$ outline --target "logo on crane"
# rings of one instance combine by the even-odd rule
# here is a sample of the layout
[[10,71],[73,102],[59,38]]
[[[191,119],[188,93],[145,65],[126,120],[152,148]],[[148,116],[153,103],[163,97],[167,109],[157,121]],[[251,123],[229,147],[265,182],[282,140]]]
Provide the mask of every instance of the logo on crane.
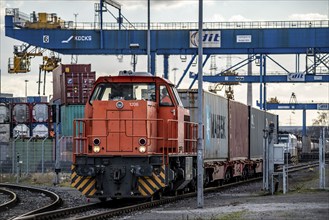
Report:
[[[203,31],[202,42],[203,47],[212,48],[217,48],[221,47],[221,32],[219,31]],[[199,36],[198,31],[190,31],[190,46],[191,48],[195,48],[198,47]]]
[[305,81],[305,74],[303,73],[289,73],[287,76],[287,81]]
[[68,43],[73,39],[76,41],[90,41],[92,40],[92,36],[75,36],[71,35],[67,40],[63,40],[62,43]]

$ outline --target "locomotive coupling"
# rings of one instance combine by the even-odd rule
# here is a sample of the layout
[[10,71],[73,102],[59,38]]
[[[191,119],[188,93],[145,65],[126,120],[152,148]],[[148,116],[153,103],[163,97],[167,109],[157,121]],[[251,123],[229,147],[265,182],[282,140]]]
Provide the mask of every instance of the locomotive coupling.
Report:
[[95,168],[93,166],[87,165],[78,165],[76,171],[76,172],[78,176],[83,176],[85,177],[89,176],[93,177],[96,176]]
[[153,168],[153,166],[151,165],[143,165],[145,166],[137,165],[132,165],[131,168],[131,173],[135,175],[136,177],[151,176],[152,176]]

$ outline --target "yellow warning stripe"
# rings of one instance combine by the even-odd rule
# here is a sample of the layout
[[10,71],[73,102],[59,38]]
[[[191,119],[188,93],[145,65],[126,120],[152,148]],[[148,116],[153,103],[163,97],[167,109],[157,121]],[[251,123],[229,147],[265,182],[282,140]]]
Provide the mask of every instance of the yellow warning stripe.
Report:
[[83,177],[79,176],[78,177],[74,182],[73,181],[71,185],[76,188],[76,186],[80,181],[82,178]]
[[160,176],[164,179],[165,179],[165,175],[162,171],[160,174]]
[[[151,184],[153,188],[157,190],[160,188],[154,183],[154,182],[152,178],[147,178],[149,179],[145,179],[150,183],[150,186]],[[154,175],[154,174],[153,173],[153,175]]]
[[139,186],[138,185],[138,189],[140,193],[144,196],[147,196],[147,193]]
[[89,196],[91,196],[95,194],[97,190],[95,189],[94,189],[90,192]]
[[85,186],[89,180],[90,179],[85,178],[83,181],[77,188],[79,190]]
[[95,186],[96,181],[94,179],[82,192],[83,195],[87,195],[86,194],[90,189],[94,184]]
[[140,178],[139,177],[139,181],[144,188],[149,192],[146,192],[150,195],[151,195],[155,192],[146,184],[148,183],[146,183]]
[[[157,177],[154,173],[152,174],[155,181],[163,187],[166,185],[163,183],[159,177]],[[158,188],[158,187],[157,186],[157,188]]]
[[83,195],[91,196],[95,194],[97,191],[95,187],[94,188],[92,187],[96,185],[96,180],[89,176],[85,177],[81,176],[78,176],[76,172],[76,166],[75,165],[71,165],[71,172],[72,170],[71,177],[71,186],[77,189],[82,192]]
[[71,180],[77,175],[75,171],[74,173],[71,174]]

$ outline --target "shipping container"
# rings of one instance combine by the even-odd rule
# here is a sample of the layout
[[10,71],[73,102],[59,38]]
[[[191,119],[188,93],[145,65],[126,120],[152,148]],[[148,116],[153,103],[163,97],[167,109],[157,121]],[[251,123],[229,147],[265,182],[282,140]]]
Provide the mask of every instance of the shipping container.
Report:
[[29,125],[23,124],[18,124],[13,126],[13,137],[15,138],[19,136],[24,137],[30,137],[30,129]]
[[0,123],[10,123],[11,121],[10,108],[9,104],[0,103]]
[[85,105],[64,105],[60,107],[61,115],[60,113],[61,119],[61,131],[63,136],[72,136],[73,134],[73,123],[74,119],[83,118],[84,118],[84,111]]
[[82,83],[81,91],[82,103],[85,104],[87,102],[92,89],[95,82],[96,74],[95,72],[90,72],[92,73],[82,73],[81,75],[81,79],[80,79]]
[[262,159],[263,157],[263,149],[264,141],[263,134],[263,129],[265,129],[266,120],[265,113],[264,111],[254,108],[250,107],[250,124],[249,122],[250,136],[249,140],[250,142],[250,158],[248,159]]
[[10,103],[27,103],[27,97],[13,97],[11,98],[10,99]]
[[10,124],[0,124],[0,143],[8,143],[10,140]]
[[[205,91],[203,91],[203,106],[204,112],[203,116],[204,130],[204,150],[205,148],[204,157],[205,161],[210,160],[228,160],[228,101],[227,99],[216,94]],[[190,118],[192,122],[198,122],[198,94],[197,90],[179,90],[179,94],[183,104],[185,108],[189,109],[190,113]]]
[[0,103],[4,103],[7,104],[12,102],[10,101],[12,101],[10,97],[0,97]]
[[15,103],[17,104],[13,104],[12,111],[12,118],[14,123],[29,123],[30,121],[30,107],[28,103]]
[[58,101],[62,104],[68,105],[71,104],[85,104],[88,98],[96,78],[96,73],[91,71],[91,64],[71,64],[69,65],[61,65],[53,71],[53,100]]
[[35,104],[35,102],[32,107],[32,121],[35,122],[49,122],[50,116],[49,118],[50,109],[49,105],[46,103],[39,103]]
[[44,138],[49,136],[49,129],[48,124],[44,123],[33,123],[32,126],[32,136],[36,138]]
[[27,103],[44,103],[48,102],[47,96],[28,96],[27,99]]
[[249,119],[249,115],[248,106],[241,103],[230,100],[228,105],[229,107],[229,133],[228,131],[229,137],[229,159],[232,160],[248,159],[249,147]]

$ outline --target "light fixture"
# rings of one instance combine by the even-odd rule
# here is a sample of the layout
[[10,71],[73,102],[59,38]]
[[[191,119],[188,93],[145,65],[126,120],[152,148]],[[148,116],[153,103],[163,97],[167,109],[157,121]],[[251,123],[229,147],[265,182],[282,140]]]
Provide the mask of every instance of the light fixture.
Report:
[[94,153],[99,153],[100,151],[100,146],[94,146],[93,149]]
[[145,153],[146,151],[146,146],[139,146],[138,150],[139,150],[140,153]]

